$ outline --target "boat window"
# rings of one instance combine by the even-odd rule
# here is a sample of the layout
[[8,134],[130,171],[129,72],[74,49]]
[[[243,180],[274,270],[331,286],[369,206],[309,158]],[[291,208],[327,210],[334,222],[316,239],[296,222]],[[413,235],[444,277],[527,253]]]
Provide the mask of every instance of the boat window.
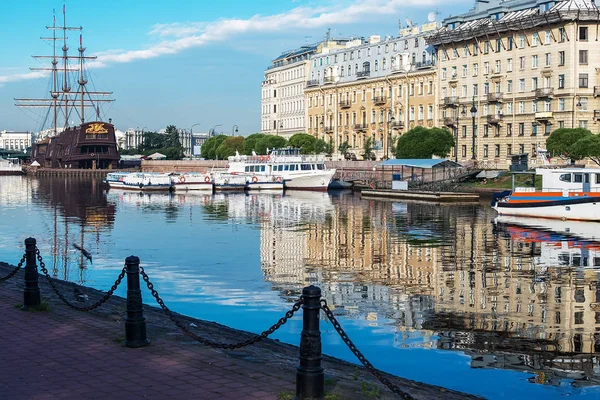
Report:
[[600,174],[595,174],[596,178],[596,184],[600,184]]
[[584,175],[584,183],[590,183],[589,174],[587,173],[585,174]]
[[572,180],[576,183],[581,183],[583,182],[583,178],[582,174],[574,174],[574,180]]
[[301,164],[301,169],[304,170],[310,170],[311,168],[310,164]]
[[245,168],[245,172],[249,172],[249,168],[251,167],[247,166]]
[[287,171],[289,170],[289,165],[285,165],[285,166],[284,170]]
[[292,164],[290,167],[290,171],[295,171],[296,169],[296,165]]
[[593,260],[594,265],[592,266],[596,267],[600,267],[600,257],[594,257],[594,262]]
[[265,172],[265,165],[262,165],[261,167],[261,171],[264,172]]
[[317,169],[320,170],[324,170],[324,165],[322,164],[317,164]]
[[561,176],[560,174],[559,180],[565,182],[571,182],[571,174],[562,174]]

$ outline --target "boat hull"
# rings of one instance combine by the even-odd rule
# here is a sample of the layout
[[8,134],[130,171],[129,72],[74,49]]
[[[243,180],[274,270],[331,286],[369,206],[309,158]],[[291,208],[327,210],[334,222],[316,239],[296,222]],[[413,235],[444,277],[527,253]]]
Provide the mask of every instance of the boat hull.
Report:
[[563,235],[567,239],[573,238],[581,240],[600,241],[600,231],[598,223],[593,221],[576,221],[562,220],[543,218],[517,217],[519,216],[500,215],[494,220],[498,224],[517,226],[545,231],[551,231]]
[[264,182],[258,181],[256,182],[247,182],[246,188],[251,191],[284,191],[284,182]]
[[302,175],[291,175],[285,178],[285,187],[294,190],[306,190],[327,191],[329,185],[336,171],[334,170],[325,170],[317,173]]
[[567,198],[563,200],[556,200],[520,203],[520,202],[501,201],[496,203],[493,208],[501,215],[556,219],[582,221],[600,221],[600,197],[585,197]]

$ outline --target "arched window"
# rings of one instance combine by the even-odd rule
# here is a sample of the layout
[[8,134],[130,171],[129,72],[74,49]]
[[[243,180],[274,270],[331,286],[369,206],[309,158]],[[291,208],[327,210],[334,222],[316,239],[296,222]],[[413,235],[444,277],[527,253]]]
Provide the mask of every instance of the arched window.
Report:
[[382,62],[382,70],[386,70],[386,59],[384,58]]
[[427,62],[427,52],[425,51],[423,51],[422,56],[422,63],[426,64],[425,63]]
[[378,71],[378,65],[379,67],[378,60],[375,60],[375,69],[374,67],[375,71]]
[[358,57],[360,60],[361,56],[361,50],[358,50]]
[[363,65],[363,71],[367,72],[370,71],[370,62],[364,62]]
[[340,77],[343,77],[344,75],[344,68],[345,67],[341,66],[340,73]]
[[355,64],[354,74],[355,72],[355,74],[358,73],[359,70],[358,65],[359,64]]

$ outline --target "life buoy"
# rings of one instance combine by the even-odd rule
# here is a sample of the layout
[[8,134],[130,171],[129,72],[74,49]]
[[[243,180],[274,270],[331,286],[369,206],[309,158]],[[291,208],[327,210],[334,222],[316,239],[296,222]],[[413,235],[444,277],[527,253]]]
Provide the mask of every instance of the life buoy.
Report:
[[266,159],[266,161],[270,161],[270,156],[267,156]]
[[276,182],[282,182],[282,179],[279,175],[276,179]]
[[264,156],[261,155],[259,158],[262,163],[264,160]]
[[184,177],[183,175],[179,177],[179,182],[181,183],[185,183],[186,181],[185,175]]
[[375,185],[374,182],[371,182],[369,186],[371,189],[375,189]]
[[258,180],[257,176],[253,176],[252,178],[252,182],[254,183],[258,182]]
[[204,182],[209,183],[211,180],[209,176],[205,176],[204,181]]

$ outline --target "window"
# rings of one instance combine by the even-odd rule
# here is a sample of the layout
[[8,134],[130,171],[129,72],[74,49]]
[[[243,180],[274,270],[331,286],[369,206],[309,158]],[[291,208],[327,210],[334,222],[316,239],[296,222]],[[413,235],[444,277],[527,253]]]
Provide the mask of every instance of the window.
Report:
[[519,38],[519,46],[522,50],[525,46],[525,35],[523,34],[521,34]]
[[467,65],[463,65],[462,73],[462,77],[467,77],[468,71],[468,67]]
[[512,144],[507,144],[507,155],[510,155],[508,156],[512,155]]
[[588,39],[588,27],[582,26],[580,27],[579,28],[579,40],[582,41],[587,41]]
[[445,67],[443,68],[442,69],[442,75],[441,79],[444,80],[447,78],[447,71]]
[[479,47],[478,43],[475,43],[473,46],[473,55],[475,56],[479,54]]
[[467,45],[464,45],[463,48],[463,57],[467,57],[468,55],[468,49]]
[[520,101],[519,104],[519,113],[522,114],[525,112],[524,109],[524,103],[525,105],[524,101]]
[[457,68],[458,67],[454,66],[452,68],[452,78],[456,78],[457,76]]
[[478,96],[478,84],[473,84],[473,96]]
[[519,151],[522,155],[525,151],[525,145],[523,144],[519,144]]
[[[512,136],[512,123],[507,123],[507,136]],[[509,151],[509,156],[510,154],[510,148],[508,149]]]
[[581,73],[583,74],[579,74],[579,88],[587,88],[588,86],[588,75],[586,72],[585,74]]
[[532,46],[537,46],[539,43],[539,37],[537,32],[536,32],[532,34]]
[[[519,136],[524,136],[524,132],[525,124],[523,123],[519,123]],[[523,153],[523,151],[520,152]]]
[[525,69],[525,57],[523,56],[519,58],[519,68],[521,69]]
[[467,156],[466,155],[467,150],[466,145],[462,145],[462,156],[463,158]]
[[525,90],[525,79],[523,78],[522,77],[519,81],[519,90],[520,92],[524,92]]
[[502,43],[501,39],[497,39],[496,42],[496,52],[500,52],[501,51]]
[[487,82],[485,83],[484,84],[484,95],[490,94],[489,93],[489,83]]
[[532,125],[532,131],[531,135],[534,136],[536,136],[537,135],[538,125],[536,122],[533,122]]
[[488,146],[489,145],[485,144],[483,149],[484,151],[483,157],[486,158],[488,157]]
[[544,135],[548,136],[549,134],[550,136],[551,130],[551,124],[546,123],[545,126],[544,131]]
[[511,35],[509,38],[508,36],[507,50],[512,50],[513,46],[513,38]]
[[537,102],[538,101],[534,100],[532,102],[532,112],[535,113],[537,112]]
[[462,88],[462,97],[468,97],[468,87],[467,85],[463,85]]
[[507,83],[507,92],[510,93],[512,92],[513,88],[513,82],[512,80],[508,80]]
[[565,76],[564,74],[560,74],[558,77],[558,88],[560,89],[564,89],[565,85]]
[[579,50],[579,64],[582,65],[587,65],[588,63],[588,51],[586,50]]
[[484,62],[484,66],[483,73],[485,75],[489,74],[489,62]]
[[535,55],[533,56],[532,57],[532,68],[537,68],[538,66],[538,57],[539,56]]
[[547,67],[551,66],[551,53],[546,53],[545,56],[545,66]]
[[580,111],[587,111],[588,109],[588,98],[586,97],[581,97],[579,98],[579,102],[577,105]]
[[559,102],[558,111],[565,111],[565,99],[563,98],[559,98]]
[[559,54],[559,66],[564,66],[565,64],[565,53],[564,51],[560,51]]
[[500,73],[501,71],[501,60],[496,60],[495,73]]
[[586,120],[580,120],[579,123],[579,128],[582,128],[587,129],[588,127],[588,121]]
[[546,30],[545,35],[545,43],[546,45],[551,44],[551,32],[550,30]]
[[473,75],[474,77],[478,76],[478,63],[474,63],[473,66]]
[[513,112],[513,104],[514,103],[511,102],[507,103],[507,112],[508,114],[512,114]]
[[496,144],[495,147],[495,157],[500,157],[500,144]]
[[552,100],[548,99],[544,102],[544,111],[546,112],[550,112],[551,110],[551,101]]
[[483,137],[488,137],[489,133],[489,126],[488,124],[484,124],[484,132]]
[[484,44],[484,54],[488,54],[490,49],[490,42],[488,41],[487,40]]
[[[462,137],[465,138],[467,137],[467,126],[464,126],[463,124],[462,129]],[[600,177],[600,174],[597,175]]]
[[507,72],[512,72],[513,66],[513,62],[512,58],[509,58],[507,61]]

